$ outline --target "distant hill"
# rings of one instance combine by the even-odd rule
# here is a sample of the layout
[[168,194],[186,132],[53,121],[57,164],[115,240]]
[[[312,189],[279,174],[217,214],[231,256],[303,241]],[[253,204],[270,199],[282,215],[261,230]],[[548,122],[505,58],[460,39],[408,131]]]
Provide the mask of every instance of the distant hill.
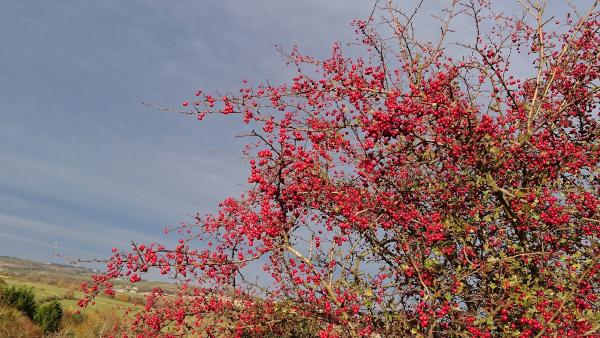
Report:
[[23,273],[25,274],[33,272],[42,273],[58,273],[70,275],[87,276],[91,275],[95,271],[90,269],[71,265],[55,263],[46,263],[27,260],[15,257],[5,256],[0,256],[0,273],[12,275]]
[[[0,256],[0,277],[7,276],[23,280],[35,282],[41,282],[49,284],[64,286],[69,286],[78,289],[82,282],[91,281],[91,276],[98,271],[92,269],[76,266],[64,264],[38,262],[15,257],[5,256]],[[139,293],[149,292],[154,288],[159,287],[168,293],[176,290],[176,285],[172,283],[142,281],[135,284],[135,290]],[[127,280],[114,280],[115,289],[128,290],[132,290],[132,284]]]

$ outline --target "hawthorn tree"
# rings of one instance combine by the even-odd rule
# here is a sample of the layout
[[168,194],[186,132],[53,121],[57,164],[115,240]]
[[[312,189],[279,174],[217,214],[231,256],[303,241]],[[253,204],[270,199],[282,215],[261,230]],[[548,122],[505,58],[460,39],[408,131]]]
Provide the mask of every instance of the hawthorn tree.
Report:
[[214,215],[197,215],[194,220],[173,230],[181,237],[177,246],[132,242],[130,251],[114,250],[105,272],[83,286],[88,296],[79,302],[84,306],[100,292],[113,293],[111,279],[126,276],[135,283],[152,268],[181,282],[176,295],[154,290],[147,298],[144,311],[132,312],[119,327],[128,337],[199,335],[203,336],[286,337],[518,336],[525,337],[598,335],[599,331],[600,128],[599,121],[600,49],[600,15],[596,0],[589,9],[574,8],[562,17],[546,17],[543,1],[523,0],[514,3],[523,10],[521,16],[499,14],[488,1],[452,1],[434,18],[441,28],[436,39],[422,39],[414,24],[424,7],[423,1],[406,11],[393,2],[377,1],[369,18],[352,22],[358,37],[352,48],[361,49],[363,57],[345,57],[341,44],[335,44],[330,57],[321,60],[301,54],[296,48],[282,56],[299,72],[288,82],[280,85],[244,83],[239,92],[225,96],[198,91],[194,100],[183,102],[184,112],[201,120],[210,114],[229,115],[248,126],[248,146],[244,151],[251,169],[246,193],[223,201]]

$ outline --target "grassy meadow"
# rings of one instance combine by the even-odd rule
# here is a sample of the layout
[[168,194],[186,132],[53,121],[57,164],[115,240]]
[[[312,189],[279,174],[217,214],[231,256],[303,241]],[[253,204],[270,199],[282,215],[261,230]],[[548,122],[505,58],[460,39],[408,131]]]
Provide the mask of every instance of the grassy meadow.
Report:
[[157,286],[167,290],[174,288],[172,284],[147,282],[136,283],[137,292],[130,292],[132,285],[127,281],[118,281],[114,288],[125,291],[116,293],[114,297],[102,296],[96,298],[95,303],[82,311],[77,305],[77,301],[84,295],[79,290],[81,283],[88,280],[94,271],[88,269],[66,265],[34,262],[11,257],[0,256],[0,283],[7,287],[15,286],[31,288],[34,292],[36,303],[41,304],[50,300],[57,300],[62,305],[63,315],[58,332],[44,335],[39,328],[26,316],[15,309],[0,303],[0,337],[4,338],[66,337],[99,337],[111,331],[117,317],[122,317],[129,308],[139,308],[144,299],[143,294]]

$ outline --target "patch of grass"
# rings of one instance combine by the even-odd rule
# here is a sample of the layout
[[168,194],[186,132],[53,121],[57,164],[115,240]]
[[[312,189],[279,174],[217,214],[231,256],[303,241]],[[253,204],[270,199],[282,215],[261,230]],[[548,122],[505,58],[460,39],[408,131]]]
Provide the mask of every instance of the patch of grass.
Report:
[[0,305],[0,337],[7,338],[34,338],[41,337],[42,333],[39,327],[38,327],[24,314],[13,308],[2,305]]
[[63,318],[59,337],[103,337],[109,335],[112,331],[117,318],[117,315],[104,311],[91,310],[81,314],[67,313]]

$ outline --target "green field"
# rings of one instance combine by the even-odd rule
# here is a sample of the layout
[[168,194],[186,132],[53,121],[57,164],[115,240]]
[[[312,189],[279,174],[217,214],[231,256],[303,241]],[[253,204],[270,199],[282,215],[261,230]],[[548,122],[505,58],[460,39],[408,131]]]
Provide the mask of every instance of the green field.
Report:
[[[144,299],[144,294],[154,288],[159,287],[168,292],[175,289],[175,285],[170,283],[144,281],[134,284],[137,288],[136,292],[117,292],[113,298],[102,294],[95,298],[95,302],[84,309],[78,308],[77,301],[85,295],[79,290],[82,283],[91,280],[91,275],[97,273],[92,270],[69,265],[35,262],[12,257],[0,256],[0,278],[9,286],[19,287],[24,286],[32,289],[37,303],[40,304],[52,299],[58,300],[62,305],[64,314],[60,327],[60,331],[51,337],[99,337],[111,332],[112,327],[116,320],[124,315],[127,309],[139,309]],[[37,326],[23,314],[0,303],[0,338],[22,337],[27,338],[43,337]],[[131,290],[133,285],[126,280],[116,280],[114,289]]]
[[[54,297],[58,298],[64,309],[68,311],[75,311],[79,308],[77,304],[77,300],[83,297],[83,293],[79,291],[73,291],[74,299],[62,299],[70,289],[61,287],[55,285],[18,279],[13,277],[0,275],[0,277],[10,286],[23,286],[32,287],[35,293],[37,302]],[[95,300],[95,305],[90,305],[87,309],[101,311],[110,311],[126,309],[132,306],[132,303],[126,302],[111,298],[105,297],[97,297]]]

